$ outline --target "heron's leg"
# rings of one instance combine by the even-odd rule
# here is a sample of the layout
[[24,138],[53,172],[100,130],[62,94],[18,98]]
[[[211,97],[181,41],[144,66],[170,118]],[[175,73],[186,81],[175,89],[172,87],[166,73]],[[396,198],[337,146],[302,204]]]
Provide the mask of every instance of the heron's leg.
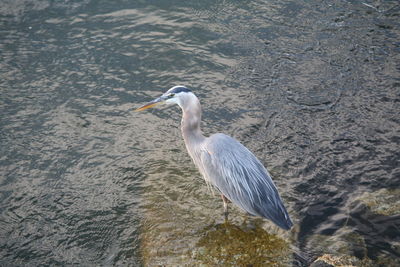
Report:
[[228,204],[229,200],[222,194],[221,193],[221,197],[223,201],[224,209],[225,221],[229,220],[228,219]]

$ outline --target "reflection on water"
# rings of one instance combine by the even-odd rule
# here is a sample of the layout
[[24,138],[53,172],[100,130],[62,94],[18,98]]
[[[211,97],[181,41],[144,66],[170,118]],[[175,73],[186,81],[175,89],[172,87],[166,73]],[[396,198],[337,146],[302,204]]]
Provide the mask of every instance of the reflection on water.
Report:
[[[1,2],[0,14],[0,265],[167,265],[222,262],[224,255],[235,255],[232,264],[251,263],[254,255],[263,255],[259,262],[290,262],[298,266],[326,253],[330,259],[343,254],[374,264],[399,265],[398,233],[399,223],[397,202],[399,179],[399,57],[399,1],[370,2],[272,1],[193,1],[125,2],[20,0]],[[266,221],[252,228],[244,224],[248,218],[242,212],[232,206],[229,224],[223,224],[222,203],[218,195],[209,192],[186,152],[179,130],[180,110],[174,107],[133,114],[133,109],[176,84],[186,84],[194,89],[204,108],[203,130],[206,134],[222,132],[232,135],[252,150],[270,170],[296,225],[294,231],[283,233]],[[273,243],[279,251],[269,251]]]

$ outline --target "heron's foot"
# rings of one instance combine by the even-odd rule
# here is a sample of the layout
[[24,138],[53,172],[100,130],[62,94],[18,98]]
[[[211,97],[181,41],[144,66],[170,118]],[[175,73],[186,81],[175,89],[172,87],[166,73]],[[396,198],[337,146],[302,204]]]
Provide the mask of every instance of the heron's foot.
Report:
[[228,210],[224,210],[224,222],[227,223],[228,221]]

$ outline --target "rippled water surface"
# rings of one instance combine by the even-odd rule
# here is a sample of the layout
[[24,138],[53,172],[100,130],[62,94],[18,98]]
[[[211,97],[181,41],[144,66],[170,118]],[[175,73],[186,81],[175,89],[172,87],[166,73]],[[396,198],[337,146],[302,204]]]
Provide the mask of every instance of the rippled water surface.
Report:
[[[353,256],[367,266],[395,266],[400,256],[400,192],[400,104],[400,6],[398,1],[93,1],[4,0],[0,5],[0,265],[126,265],[130,266],[181,265],[246,265],[305,266],[322,254]],[[186,152],[179,130],[180,110],[174,107],[134,113],[133,109],[176,84],[189,85],[201,100],[204,111],[202,124],[204,133],[224,132],[237,138],[258,156],[271,172],[295,225],[293,231],[284,233],[267,222],[246,217],[240,210],[232,207],[229,223],[223,224],[222,203],[217,194],[210,193]]]

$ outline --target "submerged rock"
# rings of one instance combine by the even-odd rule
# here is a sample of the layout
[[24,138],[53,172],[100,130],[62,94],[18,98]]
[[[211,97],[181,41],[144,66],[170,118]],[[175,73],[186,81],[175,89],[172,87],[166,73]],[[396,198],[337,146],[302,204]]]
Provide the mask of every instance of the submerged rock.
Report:
[[372,192],[364,192],[361,196],[356,199],[365,205],[374,213],[389,216],[400,214],[400,189],[386,189],[385,188]]
[[343,227],[337,231],[336,231],[334,235],[328,235],[316,234],[312,235],[307,243],[307,249],[315,255],[321,255],[325,254],[341,256],[339,255],[359,255],[366,258],[367,250],[364,238],[349,227]]
[[334,267],[356,267],[361,266],[366,267],[370,267],[374,266],[370,260],[369,259],[365,259],[361,260],[353,256],[344,255],[340,256],[338,256],[330,254],[324,254],[316,259],[310,266],[311,267],[329,267],[333,266]]
[[229,223],[225,223],[214,226],[206,231],[203,237],[198,241],[196,249],[192,253],[192,258],[204,264],[212,266],[222,265],[225,266],[289,266],[292,259],[292,253],[287,242],[276,235],[269,233],[259,226],[252,228],[244,226],[239,226]]
[[[332,267],[344,266],[348,267],[355,266],[365,267],[380,266],[400,266],[400,260],[395,258],[389,257],[384,254],[379,255],[373,259],[368,257],[367,245],[362,235],[358,234],[350,227],[343,227],[331,235],[316,234],[310,237],[309,241],[307,243],[307,249],[314,255],[320,255],[309,267]],[[394,243],[391,248],[396,251],[399,251],[399,243]]]

